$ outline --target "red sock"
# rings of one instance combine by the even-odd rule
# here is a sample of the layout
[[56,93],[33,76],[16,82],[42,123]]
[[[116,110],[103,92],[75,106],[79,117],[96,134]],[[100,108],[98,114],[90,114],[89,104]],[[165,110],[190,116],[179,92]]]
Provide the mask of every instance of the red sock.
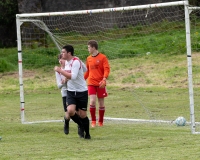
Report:
[[90,109],[91,121],[96,121],[96,107],[91,105],[90,104]]
[[104,115],[105,111],[105,107],[99,107],[99,122],[102,122],[103,124]]

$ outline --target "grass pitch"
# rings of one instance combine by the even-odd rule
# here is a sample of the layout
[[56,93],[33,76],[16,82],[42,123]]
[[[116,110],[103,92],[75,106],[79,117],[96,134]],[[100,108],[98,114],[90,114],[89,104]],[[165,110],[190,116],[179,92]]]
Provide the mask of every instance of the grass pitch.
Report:
[[[136,123],[113,121],[106,121],[103,127],[91,128],[92,140],[85,140],[78,137],[76,124],[71,121],[69,136],[63,133],[63,122],[51,123],[25,124],[21,124],[20,113],[20,102],[17,72],[1,74],[0,106],[1,110],[0,115],[0,136],[3,138],[0,141],[0,147],[1,159],[8,160],[13,159],[28,160],[50,159],[89,160],[133,160],[165,160],[172,159],[176,160],[189,159],[197,160],[200,158],[199,151],[199,135],[195,135],[191,134],[190,126],[178,127],[174,124],[148,123]],[[185,55],[180,55],[167,58],[151,55],[147,57],[135,57],[131,59],[113,60],[111,62],[112,71],[108,84],[109,97],[106,100],[106,117],[131,118],[150,118],[175,120],[176,116],[183,115],[189,120],[189,104],[187,84],[187,69]],[[63,115],[60,92],[56,87],[54,74],[53,69],[43,71],[39,70],[29,72],[24,81],[25,87],[25,102],[26,116],[27,120],[53,118],[62,119]],[[196,113],[198,114],[198,104],[200,103],[198,99],[198,86],[199,88],[198,78],[199,54],[195,54],[196,57],[194,61],[195,72],[194,76],[195,84],[194,88],[195,92],[195,106],[197,109]],[[185,73],[182,68],[186,69]],[[42,105],[37,108],[38,104]],[[131,65],[127,64],[131,61]],[[36,106],[36,108],[29,107]]]

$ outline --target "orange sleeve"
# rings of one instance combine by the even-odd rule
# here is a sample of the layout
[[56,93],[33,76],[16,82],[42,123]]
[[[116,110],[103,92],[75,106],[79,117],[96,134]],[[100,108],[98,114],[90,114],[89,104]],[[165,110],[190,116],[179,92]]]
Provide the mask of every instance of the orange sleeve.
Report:
[[84,74],[84,79],[87,80],[89,74],[86,72]]
[[104,73],[103,78],[108,78],[110,71],[110,67],[107,57],[105,56],[103,61]]

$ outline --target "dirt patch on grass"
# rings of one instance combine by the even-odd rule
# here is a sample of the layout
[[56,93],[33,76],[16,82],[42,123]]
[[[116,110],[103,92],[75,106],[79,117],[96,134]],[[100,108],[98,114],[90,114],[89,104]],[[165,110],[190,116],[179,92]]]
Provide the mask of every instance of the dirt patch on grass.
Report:
[[[19,72],[15,71],[16,72],[12,72],[2,73],[0,74],[0,78],[8,77],[11,78],[19,78]],[[36,71],[28,70],[24,70],[23,73],[23,78],[30,78],[35,76],[37,72]]]

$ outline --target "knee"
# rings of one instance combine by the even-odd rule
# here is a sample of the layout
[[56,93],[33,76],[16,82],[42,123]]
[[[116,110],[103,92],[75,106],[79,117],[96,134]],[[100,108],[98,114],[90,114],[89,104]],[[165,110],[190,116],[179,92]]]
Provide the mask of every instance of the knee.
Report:
[[81,111],[80,110],[79,115],[81,118],[85,118],[87,115],[86,111]]
[[96,105],[96,101],[94,100],[90,100],[90,105],[91,105],[95,106]]
[[75,114],[75,110],[72,108],[67,108],[67,113],[68,111],[69,116],[73,116]]

